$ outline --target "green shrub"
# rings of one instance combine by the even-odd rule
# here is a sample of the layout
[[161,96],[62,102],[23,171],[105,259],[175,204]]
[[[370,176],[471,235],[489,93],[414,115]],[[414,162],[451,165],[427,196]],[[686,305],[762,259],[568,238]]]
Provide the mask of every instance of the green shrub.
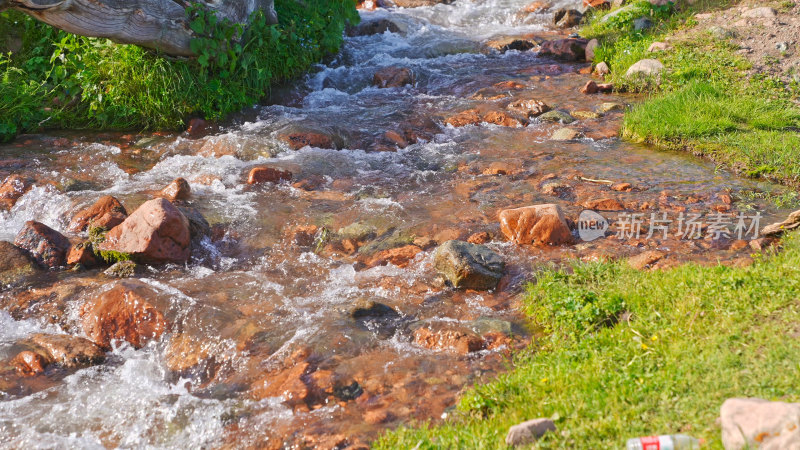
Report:
[[16,12],[0,12],[0,36],[22,36],[22,50],[0,56],[0,141],[12,139],[18,133],[48,128],[137,129],[176,129],[189,117],[197,114],[209,119],[218,119],[267,97],[271,85],[298,76],[328,54],[339,51],[345,26],[360,20],[353,1],[347,0],[307,0],[301,4],[294,0],[276,0],[279,24],[269,25],[260,11],[252,16],[248,27],[244,28],[217,19],[215,15],[190,8],[192,27],[198,29],[200,36],[192,42],[193,49],[201,56],[195,60],[175,59],[132,45],[118,45],[106,40],[73,35],[55,29]]

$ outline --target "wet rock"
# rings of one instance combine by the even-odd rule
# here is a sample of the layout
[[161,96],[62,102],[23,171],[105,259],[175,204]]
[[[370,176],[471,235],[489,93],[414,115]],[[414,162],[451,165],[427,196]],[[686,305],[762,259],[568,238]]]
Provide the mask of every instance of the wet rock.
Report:
[[720,416],[720,422],[722,430],[722,442],[725,449],[732,450],[747,448],[772,449],[787,449],[800,447],[800,403],[772,402],[763,399],[753,398],[733,398],[725,401],[721,407]]
[[42,356],[44,360],[64,368],[73,370],[103,363],[105,360],[105,354],[102,349],[90,341],[84,338],[67,335],[43,334],[35,334],[28,339],[24,344],[33,347],[33,351]]
[[594,199],[583,202],[583,207],[587,209],[595,210],[600,211],[621,211],[626,209],[624,205],[619,201],[615,199],[611,198],[602,198],[598,199]]
[[110,349],[113,343],[119,341],[127,342],[135,348],[141,348],[152,340],[158,339],[167,329],[169,325],[163,315],[151,302],[153,291],[144,283],[132,281],[122,281],[93,300],[84,304],[80,311],[83,329],[87,336],[96,344],[105,349]]
[[407,267],[410,263],[422,250],[420,247],[412,244],[385,250],[379,252],[374,255],[367,265],[370,267],[382,266],[390,263],[401,268]]
[[386,33],[386,32],[393,33],[399,33],[401,30],[395,23],[387,19],[379,19],[375,20],[363,21],[354,27],[350,27],[346,30],[346,34],[350,37],[361,36],[367,36]]
[[409,145],[408,141],[399,133],[391,130],[384,132],[384,137],[389,141],[396,145],[396,146],[400,148],[404,148]]
[[548,432],[555,432],[556,428],[554,423],[551,419],[543,418],[531,420],[512,426],[509,430],[505,439],[506,444],[510,446],[519,446],[532,444]]
[[595,94],[600,91],[599,90],[596,82],[592,81],[588,81],[580,90],[580,93],[588,95]]
[[120,261],[114,264],[103,272],[104,275],[115,278],[126,278],[133,277],[139,270],[139,266],[135,262],[131,261]]
[[178,209],[188,221],[190,237],[193,243],[193,244],[205,237],[211,237],[212,233],[212,228],[200,211],[193,207],[183,206],[178,206]]
[[7,241],[0,241],[0,286],[15,285],[27,277],[36,273],[39,271],[37,264],[26,252]]
[[570,28],[579,25],[583,19],[583,15],[580,11],[573,9],[558,9],[554,14],[553,20],[553,24],[560,28]]
[[414,75],[411,69],[402,67],[390,66],[381,69],[373,75],[373,84],[379,88],[396,88],[414,84]]
[[663,70],[664,66],[660,61],[653,59],[643,59],[632,65],[626,72],[625,78],[650,77],[659,75]]
[[577,139],[581,137],[581,132],[575,129],[569,128],[562,128],[555,131],[550,139],[554,141],[569,141]]
[[414,341],[416,345],[433,350],[438,350],[451,351],[465,355],[469,353],[479,351],[484,348],[484,342],[482,338],[471,330],[448,324],[426,324],[415,330],[414,335]]
[[614,111],[623,111],[625,107],[621,103],[607,102],[603,103],[596,108],[596,111],[603,114]]
[[171,202],[188,200],[191,194],[191,188],[187,180],[179,177],[174,180],[156,195],[165,198]]
[[438,273],[455,288],[460,288],[480,290],[487,290],[495,288],[504,274],[505,264],[501,256],[482,245],[478,245],[456,240],[451,240],[440,245],[436,250],[434,256],[434,266]]
[[8,362],[22,376],[33,376],[43,374],[46,368],[51,362],[41,355],[32,351],[25,350],[21,352]]
[[467,242],[473,244],[485,244],[491,242],[492,238],[491,234],[487,232],[478,232],[473,234],[468,237]]
[[538,116],[551,110],[548,105],[541,101],[533,99],[528,99],[526,100],[522,100],[510,103],[507,107],[508,110],[529,118]]
[[180,211],[167,200],[159,198],[146,202],[141,206],[122,223],[107,233],[106,240],[96,247],[101,251],[111,251],[131,255],[137,260],[147,264],[183,263],[188,260],[190,253],[190,245],[191,239],[188,221]]
[[390,422],[396,418],[393,413],[387,409],[377,409],[368,411],[363,414],[363,419],[365,423],[373,425],[382,424]]
[[73,217],[68,228],[71,232],[83,232],[90,228],[94,228],[98,227],[110,229],[122,223],[128,216],[127,212],[123,205],[113,196],[107,195],[102,197],[90,206],[82,210]]
[[253,184],[268,183],[277,183],[281,181],[290,181],[293,175],[291,172],[270,167],[262,166],[255,167],[250,170],[248,176],[247,183],[253,185]]
[[396,318],[400,317],[400,314],[392,308],[382,303],[371,300],[366,300],[356,304],[350,312],[350,316],[355,319],[374,318]]
[[476,110],[467,110],[445,119],[445,123],[452,126],[457,128],[469,125],[476,125],[482,123],[482,118]]
[[510,116],[502,111],[490,111],[483,115],[483,122],[500,126],[509,127],[518,127],[523,125],[520,121],[515,118]]
[[68,239],[58,232],[39,222],[32,221],[28,221],[16,237],[14,245],[28,252],[41,266],[52,269],[64,266],[66,262],[66,255],[71,245]]
[[600,62],[595,66],[594,71],[595,74],[602,76],[608,75],[610,73],[610,69],[607,63],[605,62]]
[[67,254],[67,265],[72,266],[79,265],[84,268],[91,268],[97,266],[99,262],[94,253],[91,242],[84,242],[72,246]]
[[790,231],[800,227],[800,210],[790,213],[789,216],[784,221],[767,225],[761,231],[762,236],[778,236],[788,231]]
[[543,244],[558,245],[567,244],[573,241],[572,235],[560,206],[553,204],[544,204],[512,209],[504,210],[499,213],[501,231],[511,241],[521,245],[534,244]]
[[212,352],[212,344],[185,333],[181,333],[172,336],[166,349],[165,356],[165,362],[167,369],[183,378],[195,380],[204,383],[213,379],[217,372],[219,366]]
[[538,119],[544,122],[559,122],[563,124],[569,124],[575,121],[575,120],[571,115],[564,111],[558,110],[553,110],[543,114],[538,117]]
[[296,132],[281,136],[282,140],[287,143],[292,150],[299,150],[305,147],[312,147],[326,149],[335,149],[336,147],[332,138],[326,134],[310,131],[304,132]]
[[16,204],[17,200],[21,197],[33,187],[33,183],[28,179],[16,174],[7,177],[0,187],[0,210],[9,210]]
[[596,112],[585,110],[570,110],[570,115],[577,119],[584,120],[594,119],[598,119],[603,116]]
[[597,9],[607,9],[611,7],[609,0],[584,0],[583,2],[583,6],[585,7],[589,7]]
[[405,8],[412,8],[428,6],[432,6],[438,4],[450,4],[455,0],[385,0],[390,4],[394,6]]
[[191,139],[198,139],[203,137],[210,133],[214,127],[210,123],[205,120],[201,118],[193,118],[189,120],[189,121],[186,133]]
[[559,59],[570,61],[580,61],[585,60],[586,52],[586,47],[589,41],[581,38],[567,38],[543,42],[538,53],[542,56],[550,56]]
[[541,188],[541,192],[545,194],[555,196],[565,200],[571,200],[575,198],[574,192],[574,188],[568,184],[564,183],[556,182],[548,182],[543,184]]
[[666,253],[660,251],[654,250],[646,251],[639,254],[628,259],[627,264],[632,268],[638,270],[643,270],[651,266],[665,257]]
[[618,183],[611,185],[610,189],[614,191],[623,192],[628,192],[632,191],[633,187],[632,187],[631,183],[624,182],[622,183]]

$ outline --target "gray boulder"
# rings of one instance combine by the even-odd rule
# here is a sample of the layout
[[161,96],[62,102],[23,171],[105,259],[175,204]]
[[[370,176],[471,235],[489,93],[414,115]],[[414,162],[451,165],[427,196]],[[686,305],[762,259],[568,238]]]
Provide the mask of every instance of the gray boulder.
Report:
[[501,256],[491,250],[486,246],[468,243],[463,241],[452,240],[444,243],[438,247],[434,254],[434,267],[453,287],[480,290],[487,290],[495,288],[504,274],[505,264]]

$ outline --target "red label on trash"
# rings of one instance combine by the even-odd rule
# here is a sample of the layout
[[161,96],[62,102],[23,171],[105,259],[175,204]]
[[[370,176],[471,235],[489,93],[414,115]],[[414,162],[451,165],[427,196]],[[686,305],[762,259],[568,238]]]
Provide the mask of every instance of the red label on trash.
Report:
[[661,450],[660,441],[659,436],[650,436],[648,437],[644,437],[640,438],[643,450]]

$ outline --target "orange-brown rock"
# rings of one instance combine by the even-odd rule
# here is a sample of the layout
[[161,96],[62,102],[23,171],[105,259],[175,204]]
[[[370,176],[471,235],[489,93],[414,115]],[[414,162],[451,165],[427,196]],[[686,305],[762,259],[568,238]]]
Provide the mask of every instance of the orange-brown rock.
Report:
[[73,245],[70,249],[67,255],[67,265],[71,266],[79,264],[85,268],[93,267],[97,265],[98,261],[94,253],[90,242],[85,242],[79,244]]
[[484,349],[484,342],[482,338],[473,332],[452,327],[443,326],[432,329],[428,326],[424,326],[417,329],[414,334],[414,342],[418,345],[425,348],[436,350],[452,351],[461,354],[466,354]]
[[468,237],[467,242],[474,244],[486,244],[492,240],[491,234],[487,232],[478,232],[473,234]]
[[85,338],[67,335],[62,335],[38,333],[31,336],[26,343],[32,346],[46,360],[68,369],[77,369],[101,363],[105,360],[105,354],[101,348]]
[[373,79],[373,84],[379,88],[395,88],[407,85],[413,85],[415,77],[411,69],[403,67],[389,66],[381,69],[374,74]]
[[631,183],[624,182],[622,183],[618,183],[614,184],[611,186],[611,190],[623,192],[628,192],[632,190],[633,188],[631,184]]
[[100,227],[110,229],[122,223],[127,217],[127,212],[123,205],[113,196],[107,195],[102,197],[90,206],[82,210],[74,216],[69,226],[69,230],[73,232],[80,232],[85,231],[91,227]]
[[53,268],[64,266],[66,262],[66,255],[71,245],[67,238],[51,228],[39,222],[32,221],[28,221],[15,238],[14,245],[27,251],[35,261],[44,267]]
[[387,409],[376,409],[365,412],[363,415],[364,422],[374,425],[386,423],[391,421],[395,418],[392,412]]
[[34,376],[44,373],[45,369],[52,361],[48,361],[45,357],[32,351],[22,351],[9,362],[17,371],[21,376]]
[[559,206],[554,204],[543,204],[501,211],[499,215],[501,230],[508,239],[518,244],[545,244],[558,245],[571,243],[573,239],[565,218]]
[[188,200],[191,194],[191,188],[188,182],[183,178],[178,177],[156,195],[162,197],[172,202],[177,201]]
[[19,198],[32,188],[32,181],[15,174],[7,177],[0,187],[0,209],[10,210],[16,203]]
[[510,103],[507,107],[509,110],[530,118],[538,116],[546,112],[550,111],[550,107],[548,105],[541,101],[533,99],[528,99],[526,100],[521,100]]
[[583,206],[588,209],[603,211],[621,211],[626,209],[624,205],[619,201],[615,199],[611,198],[602,198],[600,199],[595,199],[589,200],[583,203]]
[[535,1],[523,7],[523,11],[527,13],[534,13],[544,11],[551,7],[550,3],[542,1]]
[[409,264],[422,250],[421,248],[415,245],[408,245],[400,247],[394,248],[381,251],[374,255],[367,265],[372,267],[389,264],[390,263],[399,267],[407,267]]
[[187,261],[190,255],[190,243],[191,239],[188,219],[171,203],[162,197],[144,203],[122,223],[109,231],[105,241],[97,246],[99,250],[112,251],[129,254],[140,262],[152,264],[175,263],[183,263]]
[[592,81],[588,81],[580,90],[581,93],[588,95],[595,94],[599,92],[598,86],[596,82]]
[[638,270],[643,270],[651,266],[655,263],[664,258],[667,255],[663,252],[655,250],[646,251],[639,254],[628,259],[628,265],[632,268]]
[[491,111],[486,113],[483,117],[483,121],[487,123],[493,124],[506,127],[515,127],[522,126],[522,123],[517,119],[501,111]]
[[292,150],[298,150],[307,146],[325,149],[334,149],[335,147],[333,140],[330,136],[321,133],[308,131],[310,132],[297,132],[282,136],[282,138],[289,146]]
[[502,90],[521,90],[526,88],[526,85],[517,81],[511,80],[500,82],[493,85],[494,88]]
[[251,169],[249,173],[247,182],[248,184],[273,183],[277,183],[281,181],[290,181],[293,175],[291,172],[270,167],[264,166],[259,166]]
[[409,145],[408,141],[399,133],[395,131],[390,130],[385,132],[384,137],[388,140],[396,145],[400,148],[404,148]]
[[125,281],[119,283],[93,300],[88,302],[81,308],[80,313],[83,329],[87,336],[95,343],[101,347],[107,349],[111,348],[113,343],[119,341],[127,342],[136,348],[141,348],[152,340],[158,339],[168,328],[168,324],[163,314],[150,302],[149,298],[152,291],[141,282]]
[[482,121],[481,117],[476,110],[467,110],[450,117],[445,120],[445,123],[454,127],[461,127],[469,125],[476,125],[481,123]]

